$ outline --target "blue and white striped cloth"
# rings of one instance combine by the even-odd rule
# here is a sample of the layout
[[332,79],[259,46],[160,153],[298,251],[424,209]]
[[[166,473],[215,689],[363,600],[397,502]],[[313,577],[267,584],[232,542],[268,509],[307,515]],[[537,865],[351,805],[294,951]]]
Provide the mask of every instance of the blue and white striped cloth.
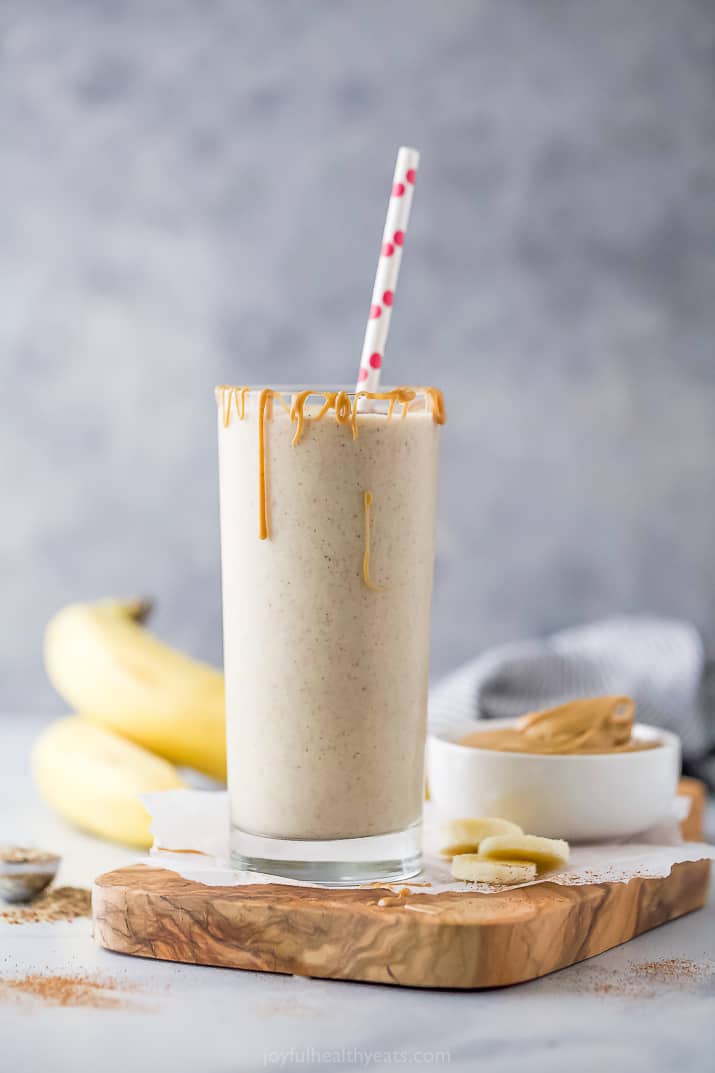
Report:
[[573,698],[603,694],[628,694],[636,700],[636,720],[662,727],[680,735],[686,760],[697,769],[704,759],[707,745],[702,703],[705,656],[699,633],[686,622],[652,617],[619,617],[560,632],[547,638],[514,643],[491,649],[445,678],[431,691],[429,707],[430,721],[506,718],[553,706]]

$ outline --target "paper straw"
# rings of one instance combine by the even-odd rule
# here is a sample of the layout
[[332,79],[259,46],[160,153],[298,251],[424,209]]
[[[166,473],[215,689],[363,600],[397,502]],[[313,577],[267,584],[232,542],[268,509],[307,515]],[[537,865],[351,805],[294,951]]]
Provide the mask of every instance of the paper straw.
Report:
[[419,152],[413,148],[401,147],[398,152],[373,291],[369,316],[361,356],[357,385],[357,391],[376,392],[379,387],[380,373],[386,344],[413,195],[419,161]]

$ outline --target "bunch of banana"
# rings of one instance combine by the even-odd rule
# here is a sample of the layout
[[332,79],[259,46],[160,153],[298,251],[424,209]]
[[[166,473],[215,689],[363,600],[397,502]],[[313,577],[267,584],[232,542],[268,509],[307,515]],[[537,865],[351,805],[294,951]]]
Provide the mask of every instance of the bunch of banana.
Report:
[[73,823],[109,838],[134,845],[149,845],[147,814],[136,799],[137,793],[185,785],[173,765],[188,766],[219,779],[226,778],[224,680],[220,671],[192,659],[158,640],[142,625],[150,606],[141,601],[103,601],[91,604],[79,603],[62,608],[50,621],[45,635],[45,660],[48,676],[63,699],[81,718],[72,717],[50,727],[36,744],[33,763],[36,782],[45,800]]
[[500,818],[481,817],[450,820],[442,829],[442,838],[445,844],[441,854],[452,858],[451,870],[454,878],[496,885],[512,885],[531,881],[539,874],[562,867],[569,861],[570,850],[567,841],[526,834],[516,823]]

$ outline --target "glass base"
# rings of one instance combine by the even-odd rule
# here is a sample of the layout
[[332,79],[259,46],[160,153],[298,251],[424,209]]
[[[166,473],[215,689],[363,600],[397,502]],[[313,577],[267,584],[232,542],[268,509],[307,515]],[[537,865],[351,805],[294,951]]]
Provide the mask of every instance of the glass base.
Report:
[[272,838],[245,833],[233,825],[231,831],[231,858],[233,867],[328,886],[352,886],[373,881],[399,881],[413,877],[419,873],[422,863],[422,823],[418,822],[401,831],[375,836],[334,840],[296,840]]

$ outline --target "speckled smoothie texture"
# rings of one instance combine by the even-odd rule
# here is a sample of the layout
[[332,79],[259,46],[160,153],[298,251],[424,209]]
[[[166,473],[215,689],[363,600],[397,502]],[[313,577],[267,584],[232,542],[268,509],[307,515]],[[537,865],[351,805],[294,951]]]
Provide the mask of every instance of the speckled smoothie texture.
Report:
[[[333,839],[376,835],[401,830],[421,817],[439,428],[428,413],[358,415],[359,438],[328,413],[319,423],[308,419],[300,444],[290,445],[296,427],[279,405],[265,426],[270,539],[259,540],[259,462],[256,396],[247,401],[245,418],[224,427],[219,414],[221,526],[229,782],[232,822],[246,833],[295,839]],[[370,577],[382,591],[371,591],[362,579],[366,536],[363,492],[372,492]]]

